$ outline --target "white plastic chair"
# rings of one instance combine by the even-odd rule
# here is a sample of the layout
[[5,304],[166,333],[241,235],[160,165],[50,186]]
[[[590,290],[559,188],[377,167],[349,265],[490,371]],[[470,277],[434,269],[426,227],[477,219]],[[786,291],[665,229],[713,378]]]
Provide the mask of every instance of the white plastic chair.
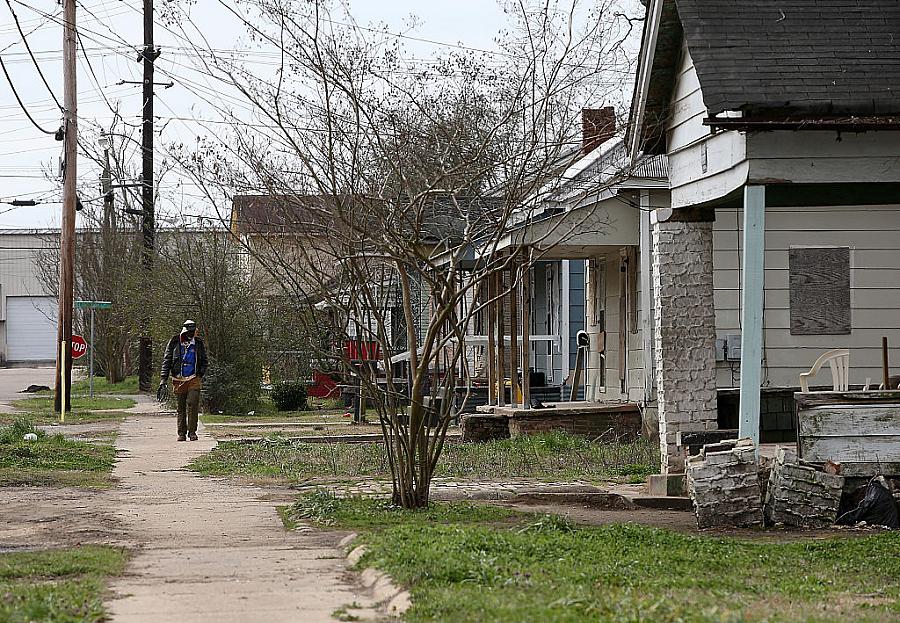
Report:
[[849,349],[835,349],[826,352],[819,357],[808,372],[800,373],[800,385],[802,393],[808,392],[809,378],[816,375],[820,369],[828,362],[832,373],[833,391],[840,391],[844,392],[848,390],[849,380],[849,371],[850,353]]

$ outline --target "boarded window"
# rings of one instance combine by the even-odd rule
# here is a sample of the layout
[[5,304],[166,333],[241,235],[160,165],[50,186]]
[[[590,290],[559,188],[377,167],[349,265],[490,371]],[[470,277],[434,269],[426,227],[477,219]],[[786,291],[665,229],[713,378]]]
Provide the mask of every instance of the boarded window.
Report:
[[792,335],[842,335],[851,333],[850,276],[850,249],[846,247],[817,248],[791,248],[789,258],[790,284],[790,315]]

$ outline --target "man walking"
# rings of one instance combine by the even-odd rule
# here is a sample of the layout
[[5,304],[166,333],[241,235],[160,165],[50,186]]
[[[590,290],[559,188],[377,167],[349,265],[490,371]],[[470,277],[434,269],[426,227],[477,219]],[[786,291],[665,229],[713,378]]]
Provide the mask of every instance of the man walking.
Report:
[[192,320],[186,320],[180,333],[171,338],[166,348],[161,369],[161,388],[172,374],[173,389],[177,400],[177,423],[178,441],[197,440],[198,415],[202,378],[207,370],[208,362],[204,343],[196,334],[196,323]]

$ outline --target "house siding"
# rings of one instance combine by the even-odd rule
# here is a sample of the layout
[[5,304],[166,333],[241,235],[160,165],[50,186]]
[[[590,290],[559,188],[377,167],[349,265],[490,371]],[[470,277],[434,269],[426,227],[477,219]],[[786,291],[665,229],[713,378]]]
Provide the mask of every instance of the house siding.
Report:
[[672,191],[671,202],[674,207],[691,205],[720,197],[741,186],[748,179],[747,148],[744,136],[736,132],[722,132],[713,134],[708,126],[702,124],[707,114],[696,70],[686,44],[682,44],[679,63],[669,107],[669,116],[666,133],[669,181]]
[[[807,370],[821,353],[832,348],[847,347],[851,349],[851,384],[862,384],[868,376],[878,383],[881,378],[881,336],[887,336],[891,345],[890,356],[895,366],[900,360],[900,254],[900,205],[875,206],[767,207],[766,222],[764,343],[763,385],[775,387],[797,386],[799,374]],[[851,333],[847,335],[790,335],[789,250],[791,246],[850,246],[851,286]],[[740,308],[742,209],[717,209],[714,233],[714,276],[717,337],[740,333]],[[719,387],[734,387],[739,379],[739,367],[735,361],[735,375],[732,381],[732,366],[719,361],[717,377]],[[817,379],[822,384],[831,384],[827,371]]]

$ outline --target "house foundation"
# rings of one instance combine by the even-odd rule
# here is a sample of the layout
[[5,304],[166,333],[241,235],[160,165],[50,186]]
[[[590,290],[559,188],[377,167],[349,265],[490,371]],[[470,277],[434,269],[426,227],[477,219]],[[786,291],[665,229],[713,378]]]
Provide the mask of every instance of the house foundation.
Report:
[[686,210],[656,210],[652,229],[654,309],[656,321],[654,330],[659,432],[662,474],[684,473],[684,455],[677,446],[677,433],[713,430],[717,429],[717,404],[715,350],[715,319],[713,293],[713,214],[712,210],[690,209]]

